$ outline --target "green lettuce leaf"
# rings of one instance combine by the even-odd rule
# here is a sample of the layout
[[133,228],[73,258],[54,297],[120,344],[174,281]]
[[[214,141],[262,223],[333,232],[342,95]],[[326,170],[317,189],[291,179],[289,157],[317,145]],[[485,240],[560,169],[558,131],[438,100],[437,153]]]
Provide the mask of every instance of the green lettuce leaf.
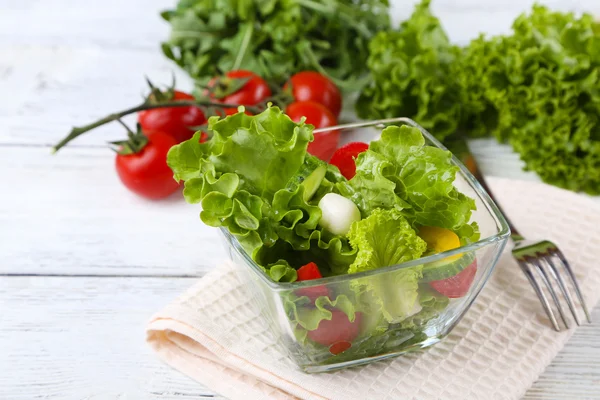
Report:
[[349,268],[349,273],[355,273],[398,264],[420,258],[427,248],[427,244],[416,233],[401,213],[395,210],[387,210],[377,209],[368,217],[360,221],[353,223],[348,234],[350,244],[358,250],[356,258]]
[[338,183],[336,187],[341,194],[353,200],[358,206],[364,216],[368,216],[375,210],[379,208],[399,210],[413,226],[437,226],[452,230],[467,242],[478,240],[478,225],[469,222],[475,206],[474,200],[459,192],[454,186],[454,181],[459,168],[451,164],[451,153],[432,146],[425,145],[425,139],[417,128],[406,126],[390,126],[384,129],[379,140],[371,142],[368,150],[358,156],[356,174],[349,182]]
[[[349,267],[349,274],[398,264],[419,258],[427,248],[427,244],[420,238],[416,234],[406,219],[396,210],[384,210],[378,209],[365,219],[354,223],[348,235],[352,246],[358,249],[356,259]],[[365,277],[357,279],[351,283],[358,292],[369,292],[370,300],[363,296],[362,300],[371,301],[371,313],[380,311],[386,321],[393,323],[401,321],[408,316],[417,304],[418,294],[418,284],[422,274],[422,266],[418,266]]]
[[413,118],[441,139],[455,132],[459,126],[461,110],[459,95],[460,91],[455,78],[451,74],[452,66],[460,55],[460,49],[450,43],[437,18],[432,15],[429,9],[430,0],[424,0],[418,4],[410,18],[402,23],[398,30],[379,32],[369,44],[369,57],[367,62],[372,78],[371,83],[364,88],[356,104],[356,112],[361,118],[370,119],[391,118],[401,116]]
[[564,188],[596,194],[600,193],[600,85],[600,24],[589,13],[577,18],[573,13],[552,12],[546,7],[535,5],[530,14],[523,14],[514,21],[511,34],[487,39],[482,37],[472,42],[464,51],[465,55],[455,68],[464,88],[463,103],[469,110],[467,124],[470,129],[478,134],[486,130],[502,141],[508,141],[520,155],[528,170],[534,171],[545,181]]
[[354,301],[344,294],[340,294],[333,301],[327,296],[320,296],[313,302],[306,296],[297,296],[293,293],[289,293],[284,300],[284,308],[297,339],[301,343],[306,343],[307,332],[317,329],[321,320],[331,320],[332,316],[331,309],[335,308],[345,313],[350,322],[354,322],[356,315],[356,311]]
[[419,312],[400,322],[400,326],[404,329],[415,329],[422,330],[424,329],[424,325],[432,319],[438,317],[444,309],[445,310],[449,303],[449,299],[445,296],[441,295],[433,290],[428,284],[420,284],[418,290],[419,294],[418,299],[421,309]]
[[[174,147],[169,151],[167,162],[173,171],[175,179],[185,181],[184,196],[189,203],[200,203],[202,207],[200,217],[205,224],[216,227],[223,227],[233,234],[252,257],[275,281],[289,282],[295,280],[297,276],[290,271],[310,261],[317,262],[324,274],[344,274],[355,256],[355,250],[351,248],[346,237],[326,235],[318,225],[322,213],[316,205],[307,203],[303,197],[304,186],[300,185],[288,189],[289,182],[294,181],[310,155],[306,153],[308,142],[312,140],[312,126],[292,121],[276,107],[271,107],[255,117],[240,113],[222,119],[211,116],[208,127],[214,135],[205,143],[199,143],[199,132],[193,138]],[[324,182],[318,191],[324,192],[333,189],[333,183]],[[339,181],[341,177],[332,170],[327,173],[332,180]]]

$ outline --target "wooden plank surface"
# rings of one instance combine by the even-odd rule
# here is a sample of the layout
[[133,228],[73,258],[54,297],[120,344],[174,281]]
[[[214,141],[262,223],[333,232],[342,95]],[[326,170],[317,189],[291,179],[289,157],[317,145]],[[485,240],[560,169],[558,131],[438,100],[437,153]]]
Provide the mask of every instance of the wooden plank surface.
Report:
[[[0,398],[4,400],[28,400],[37,398],[74,400],[85,399],[197,399],[214,394],[158,361],[144,341],[144,325],[152,314],[193,284],[194,278],[68,277],[0,277],[0,356]],[[600,323],[581,327],[538,382],[533,385],[525,399],[598,399],[600,344],[597,339],[600,335]],[[596,321],[600,321],[600,307],[592,315]]]
[[209,269],[225,257],[218,230],[204,225],[199,218],[199,207],[186,204],[179,192],[160,202],[146,201],[128,192],[119,181],[113,166],[114,156],[110,151],[102,149],[68,149],[59,156],[51,156],[47,147],[0,147],[0,167],[3,183],[9,190],[2,196],[0,212],[0,274],[137,275],[198,275]]

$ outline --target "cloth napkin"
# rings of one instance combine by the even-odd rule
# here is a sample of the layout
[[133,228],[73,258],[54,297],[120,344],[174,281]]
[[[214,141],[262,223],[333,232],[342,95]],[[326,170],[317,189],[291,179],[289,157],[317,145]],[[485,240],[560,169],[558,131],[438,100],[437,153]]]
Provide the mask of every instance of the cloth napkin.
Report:
[[[504,252],[492,277],[463,319],[446,339],[430,348],[391,359],[330,373],[308,374],[301,372],[277,345],[266,324],[258,315],[254,305],[247,302],[243,286],[232,271],[230,263],[224,263],[202,278],[198,283],[152,318],[147,328],[147,341],[163,361],[230,399],[345,399],[516,399],[521,397],[555,356],[573,333],[573,329],[559,333],[553,330],[534,292],[508,251]],[[589,307],[596,305],[600,295],[600,206],[590,198],[540,183],[491,178],[489,182],[500,203],[525,237],[552,239],[559,245],[574,269]]]

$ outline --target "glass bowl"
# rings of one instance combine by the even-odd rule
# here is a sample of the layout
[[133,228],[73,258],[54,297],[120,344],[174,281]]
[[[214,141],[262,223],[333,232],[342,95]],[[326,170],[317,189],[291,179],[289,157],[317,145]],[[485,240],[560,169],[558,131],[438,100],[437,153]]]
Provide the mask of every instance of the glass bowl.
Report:
[[[481,238],[478,242],[401,264],[354,274],[334,276],[317,280],[291,283],[279,283],[272,281],[244,250],[235,237],[222,228],[228,252],[245,289],[279,342],[301,369],[310,373],[327,371],[363,364],[396,356],[406,352],[431,346],[444,338],[462,318],[473,302],[490,276],[509,236],[508,225],[496,206],[469,171],[457,158],[453,156],[452,163],[460,168],[454,183],[456,188],[475,200],[477,208],[471,219],[479,224]],[[342,144],[354,141],[366,142],[377,138],[383,128],[390,125],[408,125],[416,127],[421,131],[428,145],[446,149],[443,145],[412,120],[405,118],[391,119],[356,123],[315,130],[316,135],[341,134]],[[400,300],[404,294],[402,284],[406,275],[422,270],[417,298],[412,309],[399,314],[405,316],[396,319],[382,311],[402,306]],[[461,281],[473,282],[459,293],[444,287],[449,280],[428,272],[439,270],[440,265],[461,271]],[[311,322],[312,315],[320,315],[317,326]]]

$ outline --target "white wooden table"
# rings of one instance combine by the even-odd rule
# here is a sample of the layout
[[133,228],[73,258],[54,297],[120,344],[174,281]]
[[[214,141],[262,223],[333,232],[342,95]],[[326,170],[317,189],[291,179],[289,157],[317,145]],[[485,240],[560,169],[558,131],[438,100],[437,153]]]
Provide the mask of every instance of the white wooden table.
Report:
[[[190,81],[160,54],[158,44],[169,32],[157,12],[172,5],[175,0],[53,0],[0,0],[0,399],[134,399],[219,397],[158,361],[144,343],[144,323],[154,313],[225,257],[215,231],[202,225],[197,216],[198,210],[175,197],[158,203],[138,199],[123,188],[114,173],[112,153],[104,147],[106,140],[120,138],[123,130],[113,124],[93,132],[55,156],[49,155],[49,146],[65,134],[72,125],[88,122],[109,112],[138,102],[146,74],[156,82],[168,82],[174,69],[181,87],[190,88]],[[595,324],[579,328],[572,340],[527,394],[528,399],[600,398],[600,309],[594,310]],[[437,0],[433,7],[449,30],[452,39],[463,43],[481,31],[496,33],[508,31],[511,20],[532,1]],[[481,140],[473,145],[486,174],[533,179],[535,175],[521,173],[519,159],[507,148]],[[598,0],[557,0],[543,2],[561,9],[600,11]],[[410,8],[401,1],[393,8],[396,20],[409,14]]]

